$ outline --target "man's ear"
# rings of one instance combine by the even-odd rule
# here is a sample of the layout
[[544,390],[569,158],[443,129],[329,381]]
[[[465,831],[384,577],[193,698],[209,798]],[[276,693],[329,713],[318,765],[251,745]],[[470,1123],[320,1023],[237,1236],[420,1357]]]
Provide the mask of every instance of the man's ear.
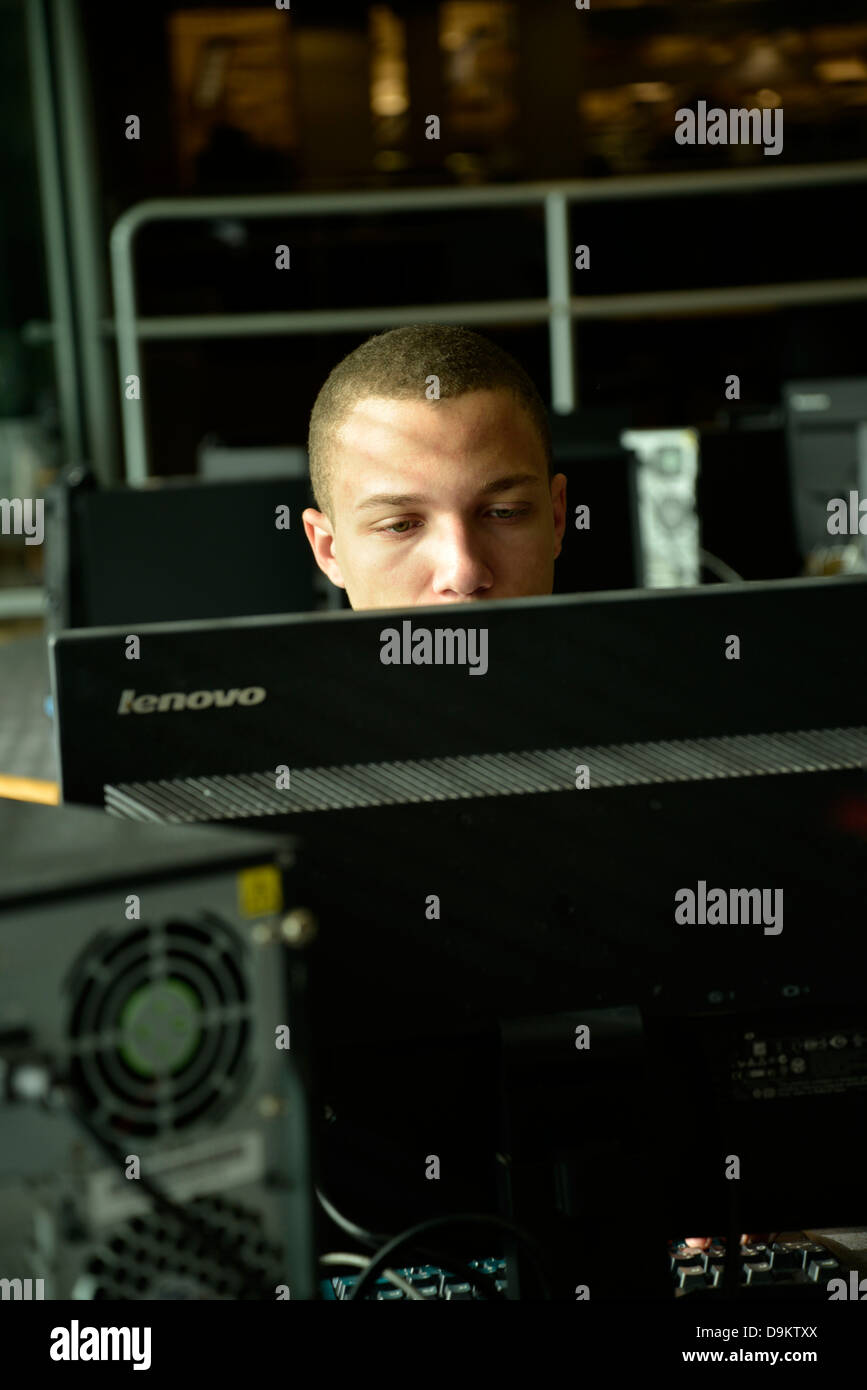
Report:
[[309,507],[301,514],[306,535],[318,566],[335,586],[345,589],[346,586],[334,552],[334,532],[330,521],[326,514]]

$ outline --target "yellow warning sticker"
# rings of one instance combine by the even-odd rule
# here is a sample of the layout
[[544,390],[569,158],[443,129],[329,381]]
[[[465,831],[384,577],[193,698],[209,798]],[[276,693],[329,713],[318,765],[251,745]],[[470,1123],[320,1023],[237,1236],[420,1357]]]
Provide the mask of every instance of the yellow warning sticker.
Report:
[[242,916],[249,918],[281,912],[283,905],[282,880],[280,872],[275,865],[263,865],[240,871],[238,875],[238,893],[239,909]]

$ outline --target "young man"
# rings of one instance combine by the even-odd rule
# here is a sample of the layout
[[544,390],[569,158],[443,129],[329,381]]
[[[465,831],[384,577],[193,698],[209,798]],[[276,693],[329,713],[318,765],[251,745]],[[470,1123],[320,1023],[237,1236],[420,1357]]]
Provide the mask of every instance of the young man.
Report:
[[316,399],[311,415],[308,445],[311,481],[318,509],[306,508],[301,519],[318,565],[335,585],[345,589],[353,610],[472,602],[488,599],[550,594],[566,521],[566,477],[554,473],[546,408],[530,378],[513,358],[480,335],[459,327],[421,324],[399,328],[370,338],[334,367]]

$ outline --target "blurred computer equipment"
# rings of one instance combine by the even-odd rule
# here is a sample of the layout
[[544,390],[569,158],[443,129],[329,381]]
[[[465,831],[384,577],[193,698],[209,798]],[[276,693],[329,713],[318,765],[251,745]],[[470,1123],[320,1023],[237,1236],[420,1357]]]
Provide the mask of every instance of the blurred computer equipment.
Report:
[[224,829],[133,826],[91,810],[0,801],[0,1102],[4,1140],[0,1154],[0,1276],[42,1280],[46,1299],[274,1299],[281,1284],[292,1298],[310,1298],[315,1287],[312,1151],[309,1123],[309,1050],[304,1019],[307,968],[303,934],[291,933],[294,847],[290,838]]
[[696,505],[696,488],[699,464],[697,433],[692,429],[625,430],[621,442],[636,455],[636,506],[641,567],[640,582],[643,587],[684,587],[701,583],[701,554],[699,521]]
[[730,408],[721,412],[716,423],[700,429],[700,470],[696,490],[703,550],[747,582],[798,577],[804,573],[804,562],[796,541],[785,431],[781,410],[774,408]]
[[266,478],[283,479],[292,478],[306,481],[308,477],[308,456],[306,450],[299,447],[277,446],[242,446],[226,443],[214,435],[208,435],[201,440],[197,453],[197,476],[208,481],[230,481],[241,482]]
[[829,532],[829,503],[833,498],[844,499],[848,507],[850,492],[856,492],[862,498],[866,495],[862,435],[867,418],[867,378],[804,379],[787,383],[784,390],[788,452],[796,533],[800,552],[806,564],[812,554],[830,549],[847,549],[853,541],[861,552],[863,567],[867,569],[867,554],[862,534],[842,536]]
[[554,471],[567,477],[567,517],[562,549],[556,563],[554,587],[555,594],[628,589],[642,584],[642,563],[637,505],[636,456],[620,439],[629,422],[629,410],[587,406],[569,415],[550,415]]
[[46,589],[50,630],[128,623],[231,617],[251,614],[307,611],[331,603],[302,528],[301,513],[309,504],[309,485],[305,477],[230,479],[163,479],[142,488],[98,488],[92,476],[77,468],[69,469],[46,498]]

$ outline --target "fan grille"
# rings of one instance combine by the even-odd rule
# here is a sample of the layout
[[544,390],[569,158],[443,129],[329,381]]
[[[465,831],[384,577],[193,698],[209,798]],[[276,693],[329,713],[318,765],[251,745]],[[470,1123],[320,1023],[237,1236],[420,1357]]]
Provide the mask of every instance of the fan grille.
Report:
[[241,943],[224,921],[208,913],[196,921],[172,919],[158,925],[143,925],[121,935],[106,931],[95,938],[73,968],[69,984],[71,1003],[68,1027],[71,1079],[83,1101],[93,1124],[103,1132],[146,1137],[184,1129],[207,1116],[216,1119],[231,1107],[243,1083],[250,1026],[250,1002],[245,985]]

